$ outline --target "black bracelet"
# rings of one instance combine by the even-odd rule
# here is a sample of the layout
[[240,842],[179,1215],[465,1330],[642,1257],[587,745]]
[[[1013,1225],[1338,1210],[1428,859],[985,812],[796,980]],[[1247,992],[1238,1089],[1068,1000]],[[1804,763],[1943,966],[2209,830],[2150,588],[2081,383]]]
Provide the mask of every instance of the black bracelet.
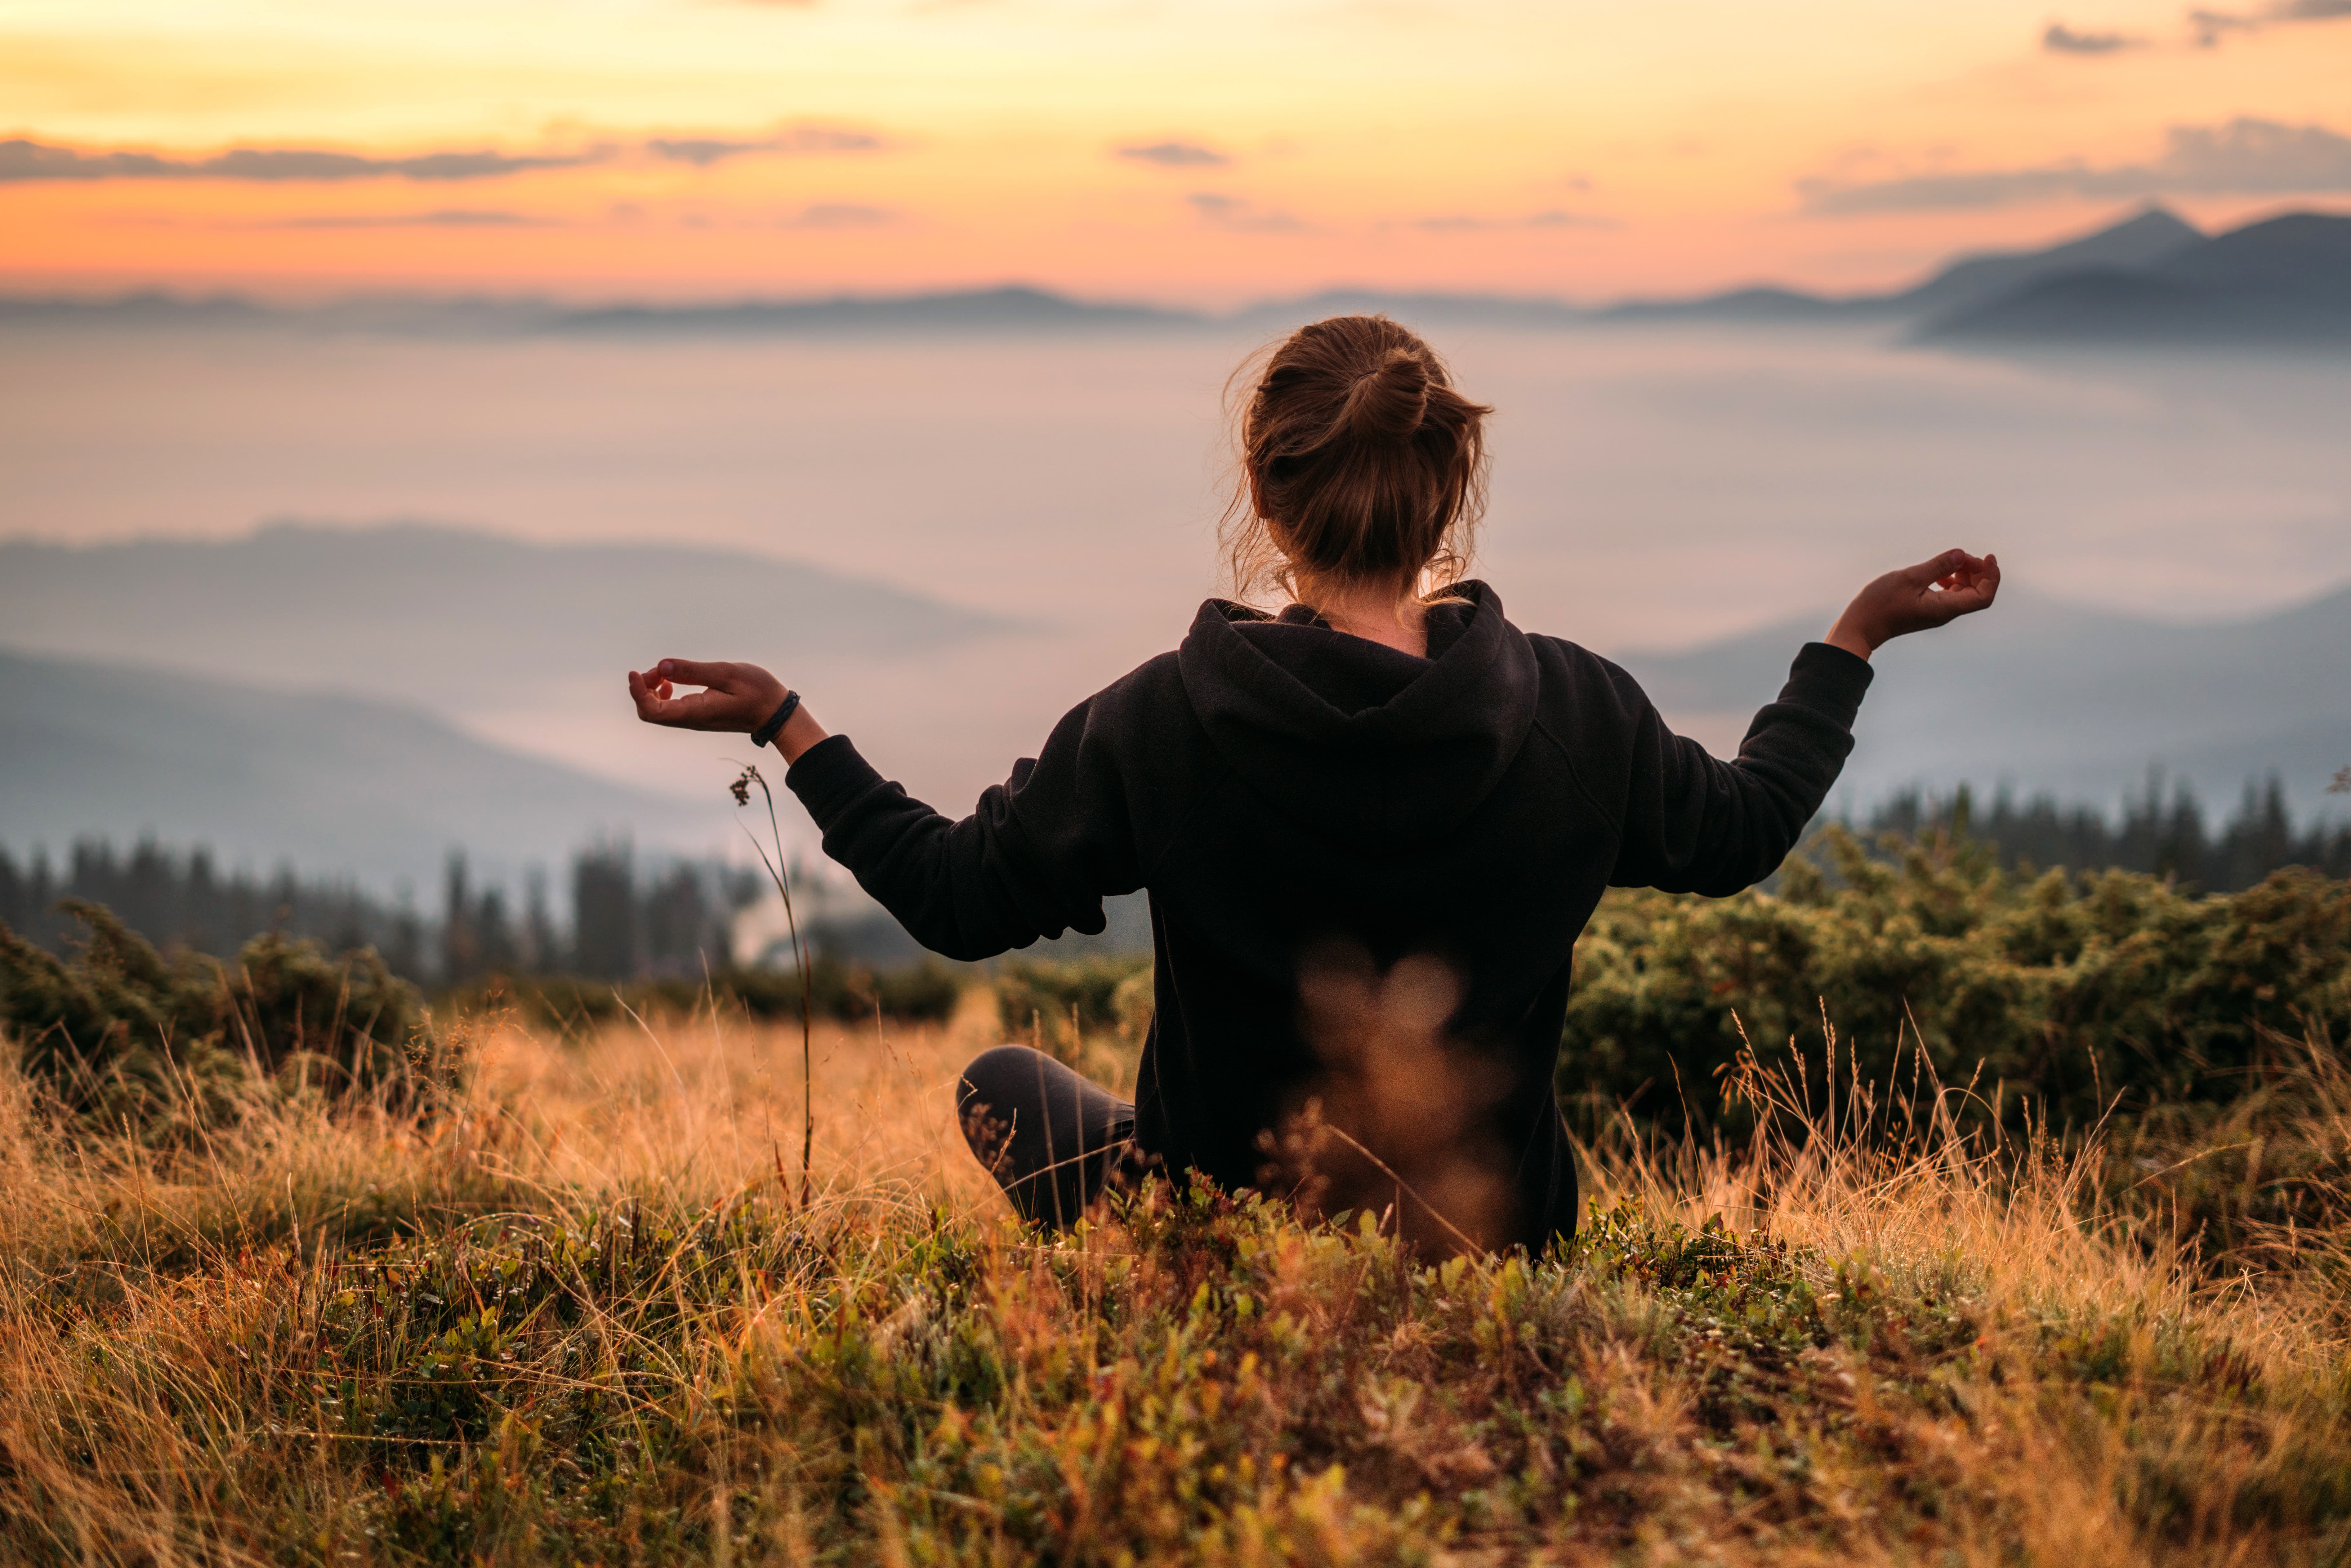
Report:
[[775,713],[749,737],[756,746],[765,746],[772,743],[800,704],[800,695],[795,691],[789,691]]

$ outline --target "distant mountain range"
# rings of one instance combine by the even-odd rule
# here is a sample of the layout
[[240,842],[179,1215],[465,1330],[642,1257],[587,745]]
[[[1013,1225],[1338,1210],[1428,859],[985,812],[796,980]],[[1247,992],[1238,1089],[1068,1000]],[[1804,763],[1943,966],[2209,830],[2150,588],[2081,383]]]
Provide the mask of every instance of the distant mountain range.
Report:
[[346,694],[273,690],[143,666],[0,652],[0,842],[19,854],[44,843],[56,854],[79,837],[107,837],[121,847],[146,834],[173,845],[208,844],[224,863],[268,870],[289,862],[308,875],[350,875],[381,888],[405,877],[421,884],[448,849],[465,846],[481,870],[500,880],[532,862],[554,867],[599,831],[674,843],[694,812],[688,803],[484,743],[416,707]]
[[562,856],[601,827],[676,845],[683,823],[703,837],[729,831],[719,787],[730,753],[717,737],[649,749],[677,763],[656,777],[701,778],[708,795],[687,813],[676,796],[621,781],[627,747],[647,748],[622,690],[622,673],[664,655],[707,651],[711,627],[756,628],[761,655],[830,692],[851,676],[1021,628],[1019,622],[811,566],[739,551],[642,544],[542,545],[475,530],[413,523],[351,528],[283,522],[227,540],[138,540],[86,547],[0,540],[0,639],[14,663],[0,669],[0,844],[61,848],[76,835],[153,833],[235,853],[294,857],[306,873],[422,879],[449,847],[464,846],[488,870]]
[[1810,320],[1848,319],[1932,319],[1970,309],[2055,277],[2087,268],[2134,269],[2154,266],[2204,240],[2201,231],[2163,207],[2151,206],[2086,235],[2032,251],[1976,253],[1957,257],[1917,284],[1890,293],[1826,296],[1775,287],[1750,287],[1693,299],[1625,302],[1600,313],[1616,319],[1699,319],[1757,320]]
[[578,680],[617,693],[620,673],[654,657],[703,646],[711,626],[761,627],[761,646],[799,666],[919,653],[1019,628],[1019,622],[816,567],[742,551],[653,544],[541,544],[475,529],[411,521],[352,528],[282,521],[231,539],[142,539],[81,547],[0,539],[0,636],[18,647],[65,656],[178,663],[194,656],[208,674],[281,688],[350,690],[462,716],[527,710]]
[[436,336],[831,335],[1267,330],[1342,310],[1378,310],[1428,326],[1549,329],[1676,320],[1763,323],[1886,322],[1923,340],[1956,343],[2351,344],[2351,216],[2295,213],[2210,237],[2165,208],[2153,205],[2104,228],[2039,250],[1965,254],[1916,284],[1889,293],[1831,296],[1762,285],[1693,298],[1630,300],[1593,308],[1551,298],[1340,288],[1216,314],[1134,303],[1087,302],[1025,286],[909,295],[578,308],[549,300],[366,297],[306,308],[275,308],[232,297],[186,298],[151,292],[104,299],[0,298],[0,329],[80,328],[318,330]]
[[1946,312],[1928,324],[1921,336],[1937,341],[2011,343],[2351,345],[2351,218],[2296,213],[2176,248],[2142,265],[2106,263],[2064,268]]
[[[1959,781],[2098,802],[2143,788],[2151,768],[2192,785],[2208,807],[2231,807],[2246,779],[2278,771],[2299,810],[2322,809],[2328,780],[2351,757],[2351,587],[2269,616],[2186,627],[2064,603],[2010,588],[1991,612],[1882,648],[1839,795],[1863,808],[1909,784],[1946,790]],[[1620,656],[1662,708],[1693,725],[1708,725],[1726,752],[1749,714],[1775,693],[1796,648],[1820,635],[1833,616],[1825,612],[1682,652]]]
[[[766,625],[818,690],[912,655],[918,681],[974,639],[1018,632],[1013,623],[886,587],[747,554],[631,545],[546,546],[421,524],[346,530],[284,524],[223,543],[146,541],[88,549],[0,543],[0,841],[18,850],[89,834],[209,843],[226,857],[423,884],[448,847],[465,846],[487,877],[560,860],[600,829],[699,848],[728,831],[723,799],[684,800],[520,751],[549,712],[589,711],[618,747],[643,740],[617,690],[618,671],[713,625]],[[2351,755],[2351,588],[2264,617],[2189,627],[2066,604],[2011,589],[1995,612],[1883,649],[1834,808],[1866,809],[1899,787],[1973,782],[2096,802],[2141,787],[2153,765],[2225,811],[2247,779],[2279,770],[2299,811],[2324,806],[2325,783]],[[1621,654],[1671,719],[1728,754],[1750,715],[1776,692],[1795,649],[1827,623],[1826,612],[1686,651]],[[692,754],[697,789],[722,798],[723,748],[656,746]]]

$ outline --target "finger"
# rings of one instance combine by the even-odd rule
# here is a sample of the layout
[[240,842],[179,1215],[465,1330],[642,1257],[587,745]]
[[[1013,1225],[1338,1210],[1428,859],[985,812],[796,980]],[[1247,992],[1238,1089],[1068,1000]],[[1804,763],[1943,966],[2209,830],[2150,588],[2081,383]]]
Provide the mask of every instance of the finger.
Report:
[[714,705],[724,702],[725,698],[705,692],[668,700],[655,699],[640,706],[640,715],[648,722],[670,727],[698,728],[707,727]]
[[1997,567],[1988,565],[1989,557],[1982,559],[1970,558],[1970,565],[1944,579],[1938,586],[1948,591],[1971,591],[1981,589],[1990,581],[1997,581]]
[[1938,596],[1938,602],[1950,618],[1974,613],[1990,606],[1993,600],[1997,582],[1996,575],[1988,577],[1980,574],[1965,585]]
[[1923,590],[1931,585],[1946,584],[1954,580],[1964,580],[1981,566],[1980,559],[1956,547],[1904,571],[1902,575],[1912,586]]
[[661,700],[641,673],[631,671],[629,676],[629,688],[638,716],[645,722],[660,723]]
[[656,665],[656,673],[666,679],[674,679],[708,687],[725,687],[737,668],[733,664],[723,662],[700,662],[664,658]]
[[1963,550],[1951,549],[1914,566],[1900,570],[1898,575],[1907,585],[1923,591],[1960,569],[1968,559]]

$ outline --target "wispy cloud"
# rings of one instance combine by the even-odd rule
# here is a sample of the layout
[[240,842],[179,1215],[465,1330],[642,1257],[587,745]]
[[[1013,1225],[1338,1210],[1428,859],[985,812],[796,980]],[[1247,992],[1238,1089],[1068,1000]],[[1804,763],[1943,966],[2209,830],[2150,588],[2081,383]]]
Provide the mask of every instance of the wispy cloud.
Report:
[[636,156],[703,168],[742,155],[852,153],[884,150],[893,143],[872,131],[823,125],[796,125],[760,134],[699,137],[655,137],[638,141],[609,141],[579,150],[523,153],[472,149],[383,157],[320,149],[241,147],[206,155],[77,147],[21,138],[0,141],[0,183],[202,180],[269,183],[343,183],[392,178],[427,183],[455,183],[607,163]]
[[2052,22],[2042,34],[2041,46],[2044,51],[2062,54],[2094,56],[2118,53],[2146,47],[2147,39],[2117,32],[2077,30],[2061,23]]
[[2351,191],[2351,140],[2318,125],[2294,126],[2241,117],[2221,127],[2174,127],[2163,155],[2148,162],[2100,167],[2079,162],[2019,169],[1931,173],[1861,183],[1813,179],[1797,183],[1808,211],[1823,214],[1988,208],[2056,198],[2128,199],[2167,195],[2306,193]]
[[1615,219],[1558,209],[1551,209],[1520,216],[1495,217],[1468,214],[1439,214],[1411,220],[1409,226],[1429,233],[1447,234],[1556,229],[1613,230],[1622,226]]
[[1307,226],[1286,210],[1263,207],[1249,200],[1222,193],[1203,192],[1191,193],[1186,200],[1202,222],[1213,227],[1237,233],[1270,234],[1300,232]]
[[746,154],[853,152],[883,150],[888,144],[883,138],[870,131],[818,125],[790,127],[771,135],[742,138],[649,138],[643,145],[653,158],[704,167]]
[[291,216],[239,225],[257,229],[306,230],[392,229],[401,228],[496,229],[560,227],[553,219],[506,210],[460,209],[438,209],[423,212],[395,214],[334,214]]
[[339,182],[393,177],[423,182],[457,182],[497,177],[532,170],[574,167],[607,160],[609,148],[568,153],[516,155],[491,151],[441,152],[388,159],[321,150],[238,148],[209,156],[182,157],[140,152],[89,151],[18,138],[0,141],[0,182],[206,179],[266,183]]
[[839,203],[821,203],[809,205],[783,220],[781,226],[799,229],[820,230],[852,230],[883,226],[897,221],[899,214],[890,209],[859,204]]
[[1228,156],[1202,145],[1174,141],[1149,144],[1123,146],[1116,149],[1116,157],[1167,169],[1191,169],[1227,166],[1233,161]]
[[2206,9],[2190,10],[2188,16],[2198,43],[2206,47],[2216,47],[2225,36],[2234,33],[2250,33],[2282,25],[2337,20],[2351,16],[2351,0],[2276,0],[2251,12],[2223,12]]

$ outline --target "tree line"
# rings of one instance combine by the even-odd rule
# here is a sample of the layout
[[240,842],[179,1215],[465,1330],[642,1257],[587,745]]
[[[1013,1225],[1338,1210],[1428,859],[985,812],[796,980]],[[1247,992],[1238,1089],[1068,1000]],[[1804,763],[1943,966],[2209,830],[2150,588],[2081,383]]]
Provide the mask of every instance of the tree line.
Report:
[[[558,920],[544,869],[527,873],[518,900],[506,885],[477,880],[461,852],[447,858],[437,913],[428,916],[405,897],[386,901],[346,881],[301,878],[288,866],[266,874],[222,871],[204,847],[178,852],[144,839],[124,852],[102,839],[78,841],[61,866],[38,849],[21,862],[0,847],[0,922],[52,953],[66,953],[81,927],[59,904],[81,899],[109,906],[131,930],[159,945],[228,958],[260,931],[314,940],[331,952],[373,947],[398,976],[427,986],[466,987],[492,976],[571,976],[605,982],[692,977],[730,963],[734,921],[761,894],[759,873],[712,862],[668,859],[642,863],[627,841],[599,841],[576,852],[568,868],[569,919]],[[2037,795],[2021,801],[2004,790],[1985,810],[1964,786],[1947,798],[1915,789],[1895,794],[1870,813],[1865,828],[1911,838],[1941,831],[1984,845],[2003,869],[2127,870],[2169,879],[2184,892],[2231,893],[2252,887],[2282,867],[2304,866],[2334,878],[2351,877],[2351,824],[2318,820],[2296,826],[2276,776],[2248,783],[2234,813],[2216,829],[2191,788],[2154,776],[2116,812]]]
[[2005,870],[2123,870],[2166,877],[2189,892],[2232,893],[2254,887],[2276,870],[2301,865],[2335,878],[2351,877],[2351,824],[2318,820],[2296,829],[2278,775],[2247,782],[2235,812],[2219,828],[2210,827],[2203,805],[2184,780],[2167,789],[2160,772],[2151,772],[2142,793],[2126,798],[2116,815],[2085,805],[2063,806],[2045,793],[2020,802],[2002,789],[1986,811],[1964,785],[1947,799],[1915,789],[1896,793],[1873,811],[1866,825],[1872,832],[1890,831],[1908,837],[1942,831],[1991,846]]
[[125,852],[102,839],[78,841],[60,866],[38,848],[21,862],[0,846],[0,923],[50,952],[64,954],[82,935],[81,923],[62,906],[75,899],[106,905],[131,929],[160,946],[230,958],[257,932],[310,939],[332,952],[373,947],[395,975],[428,986],[464,987],[493,975],[567,974],[604,981],[696,975],[731,961],[733,923],[763,885],[756,873],[715,863],[670,859],[643,865],[627,841],[601,841],[578,850],[569,866],[569,919],[558,923],[544,870],[527,873],[518,902],[505,885],[479,882],[461,852],[446,861],[438,911],[429,917],[405,897],[386,901],[347,881],[303,878],[288,866],[265,875],[222,869],[204,846],[179,852],[143,839]]

